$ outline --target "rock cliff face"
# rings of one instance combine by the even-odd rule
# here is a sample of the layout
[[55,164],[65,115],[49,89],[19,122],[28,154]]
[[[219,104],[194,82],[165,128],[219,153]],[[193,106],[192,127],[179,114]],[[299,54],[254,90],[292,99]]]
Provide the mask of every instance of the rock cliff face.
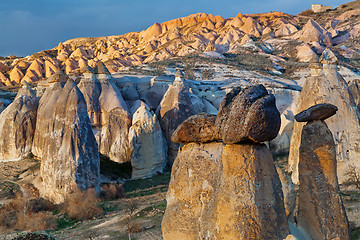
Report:
[[34,155],[41,159],[41,175],[44,187],[43,196],[57,203],[64,201],[67,195],[77,189],[85,189],[92,187],[99,191],[100,164],[98,152],[98,146],[92,131],[86,108],[86,103],[82,93],[77,87],[74,81],[69,79],[65,85],[62,83],[55,83],[52,87],[48,88],[40,100],[37,118],[36,127],[32,150]]
[[37,106],[38,103],[36,99],[26,95],[19,94],[16,98],[0,115],[0,160],[5,160],[16,159],[24,157],[30,153],[32,145],[36,122]]
[[344,239],[342,240],[350,239],[350,231],[345,211],[340,194],[336,171],[336,151],[335,144],[331,132],[327,126],[323,121],[316,120],[308,123],[302,128],[301,140],[299,152],[299,176],[300,186],[298,198],[298,210],[297,221],[300,226],[315,239]]
[[[306,81],[299,97],[297,111],[298,113],[316,104],[323,103],[330,103],[334,105],[339,109],[337,114],[325,121],[332,133],[336,144],[336,152],[338,168],[338,176],[341,183],[344,179],[344,174],[348,164],[360,167],[360,133],[359,114],[356,105],[350,92],[347,84],[343,77],[336,71],[336,65],[337,59],[334,58],[334,55],[329,53],[330,50],[325,50],[323,54],[323,69],[319,75],[309,77]],[[291,143],[289,158],[289,165],[294,183],[298,184],[298,173],[299,149],[301,138],[301,133],[304,123],[295,122]]]
[[131,152],[132,178],[135,179],[140,179],[150,177],[157,173],[161,173],[166,165],[167,161],[167,144],[162,132],[161,128],[156,115],[154,115],[143,105],[136,110],[133,116],[132,125],[129,131],[129,140]]
[[162,223],[163,239],[285,239],[288,233],[288,228],[284,209],[281,183],[274,166],[271,154],[267,147],[261,144],[241,144],[225,145],[221,143],[212,143],[204,144],[190,143],[181,148],[173,166],[172,175],[167,197],[167,208]]

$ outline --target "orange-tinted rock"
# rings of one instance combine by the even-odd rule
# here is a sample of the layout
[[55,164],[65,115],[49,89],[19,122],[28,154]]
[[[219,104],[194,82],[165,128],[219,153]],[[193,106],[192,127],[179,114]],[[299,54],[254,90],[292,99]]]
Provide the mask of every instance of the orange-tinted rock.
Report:
[[289,232],[284,209],[281,184],[273,163],[272,155],[265,145],[237,144],[225,146],[221,143],[215,143],[201,144],[191,143],[184,146],[180,151],[173,165],[170,184],[167,195],[167,206],[162,223],[163,239],[244,239],[274,239],[283,240]]
[[178,127],[173,134],[171,138],[172,141],[178,143],[182,143],[197,142],[201,143],[212,142],[220,140],[220,138],[216,130],[215,125],[216,115],[212,115],[204,113],[199,113],[188,118],[182,123]]
[[336,171],[336,152],[335,145],[331,132],[327,126],[323,121],[314,121],[306,124],[303,128],[301,135],[301,140],[299,154],[299,174],[300,186],[298,198],[298,206],[297,223],[314,239],[325,240],[338,238],[344,240],[350,240],[350,230],[346,214],[340,194]]
[[10,75],[10,80],[15,83],[20,83],[22,78],[24,77],[24,75],[19,67],[16,66],[11,70]]

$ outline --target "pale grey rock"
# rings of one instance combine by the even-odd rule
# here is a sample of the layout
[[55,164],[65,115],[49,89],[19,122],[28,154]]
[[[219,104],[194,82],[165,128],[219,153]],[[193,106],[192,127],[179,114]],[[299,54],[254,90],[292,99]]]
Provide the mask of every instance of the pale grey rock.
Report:
[[92,131],[85,100],[81,92],[76,85],[74,81],[69,79],[65,84],[57,82],[52,87],[48,88],[40,100],[39,105],[32,151],[35,156],[41,159],[41,175],[43,182],[43,197],[47,198],[56,203],[63,202],[67,195],[78,189],[84,190],[93,186],[99,192],[100,163],[99,158],[98,146]]
[[91,75],[90,77],[82,79],[79,84],[79,89],[84,95],[86,101],[87,109],[96,139],[98,143],[100,152],[114,161],[122,163],[130,160],[130,150],[128,140],[128,131],[131,125],[131,120],[127,105],[122,97],[121,93],[111,79],[97,79],[98,75]]
[[133,115],[132,125],[129,131],[129,140],[131,152],[132,179],[141,179],[150,177],[158,173],[162,173],[167,161],[167,144],[158,121],[157,117],[150,112],[145,105],[141,105],[135,112]]
[[20,95],[18,94],[14,101],[0,114],[0,160],[8,160],[19,159],[27,156],[31,151],[36,122],[37,106],[37,100],[26,95]]

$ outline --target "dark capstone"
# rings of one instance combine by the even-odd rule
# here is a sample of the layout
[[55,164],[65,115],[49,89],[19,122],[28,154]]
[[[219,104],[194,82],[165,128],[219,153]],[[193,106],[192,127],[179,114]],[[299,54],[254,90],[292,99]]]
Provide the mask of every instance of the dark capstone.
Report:
[[296,115],[295,116],[296,121],[301,122],[307,122],[317,120],[324,120],[336,114],[336,112],[338,109],[336,106],[328,103],[321,103],[323,104],[318,104],[311,107],[301,112]]
[[223,142],[228,144],[237,143],[243,141],[249,141],[258,142],[269,141],[275,138],[277,135],[281,125],[280,114],[275,105],[275,97],[271,94],[269,94],[263,85],[258,85],[247,89],[240,93],[232,91],[225,96],[220,106],[216,121],[215,126]]

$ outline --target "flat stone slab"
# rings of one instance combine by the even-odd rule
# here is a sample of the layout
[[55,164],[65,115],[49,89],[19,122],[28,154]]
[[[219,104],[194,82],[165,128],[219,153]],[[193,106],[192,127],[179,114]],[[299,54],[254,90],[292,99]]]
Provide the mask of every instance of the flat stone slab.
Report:
[[308,122],[316,120],[324,120],[336,114],[336,113],[338,109],[335,105],[327,103],[323,103],[321,104],[317,104],[301,112],[296,115],[295,116],[296,121],[301,122]]

